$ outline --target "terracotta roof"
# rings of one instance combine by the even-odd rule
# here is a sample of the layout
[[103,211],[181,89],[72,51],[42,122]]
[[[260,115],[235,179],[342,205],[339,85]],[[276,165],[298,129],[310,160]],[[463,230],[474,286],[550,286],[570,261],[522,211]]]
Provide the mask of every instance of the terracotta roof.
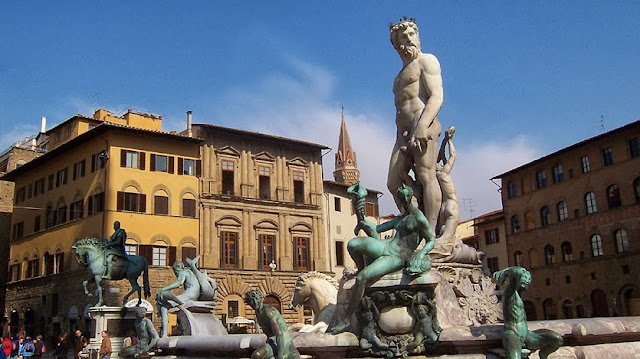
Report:
[[6,174],[0,178],[4,180],[14,181],[15,177],[36,167],[40,164],[85,142],[111,130],[128,132],[182,141],[198,144],[202,143],[201,139],[195,138],[164,132],[131,127],[107,122],[102,123],[90,130],[75,137],[41,156],[34,159]]
[[503,214],[503,209],[500,209],[496,210],[483,214],[472,219],[473,221],[482,219],[493,216],[499,214]]
[[273,135],[266,134],[244,130],[232,128],[217,125],[202,123],[197,124],[193,124],[192,127],[196,127],[200,126],[205,128],[209,130],[213,130],[218,131],[240,135],[247,135],[276,140],[283,141],[315,147],[322,149],[331,149],[325,145],[310,142],[294,139]]
[[640,120],[637,120],[628,124],[604,133],[584,140],[559,150],[513,169],[493,177],[490,179],[500,179],[504,177],[547,160],[560,155],[569,151],[573,150],[604,138],[612,136],[624,131],[635,127],[640,125]]

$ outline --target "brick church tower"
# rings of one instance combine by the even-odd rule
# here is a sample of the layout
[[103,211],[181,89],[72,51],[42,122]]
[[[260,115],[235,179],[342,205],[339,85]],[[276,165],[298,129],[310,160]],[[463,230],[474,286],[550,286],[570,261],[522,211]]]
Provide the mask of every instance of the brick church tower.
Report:
[[357,167],[356,154],[352,149],[344,118],[344,109],[342,109],[342,118],[340,131],[338,148],[335,157],[335,165],[334,178],[336,182],[350,185],[359,181],[360,172]]

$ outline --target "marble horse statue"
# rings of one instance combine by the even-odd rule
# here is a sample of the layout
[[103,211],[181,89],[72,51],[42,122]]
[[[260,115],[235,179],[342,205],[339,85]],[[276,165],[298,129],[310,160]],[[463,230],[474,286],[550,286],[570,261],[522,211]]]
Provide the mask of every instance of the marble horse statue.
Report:
[[[88,290],[88,285],[92,282],[96,284],[98,291],[98,301],[95,306],[102,306],[104,303],[102,281],[107,271],[105,256],[107,256],[107,249],[101,240],[94,238],[85,238],[77,241],[72,247],[76,252],[76,260],[82,265],[87,267],[91,277],[87,280],[83,281],[83,287],[86,295],[91,296],[91,294]],[[114,259],[116,263],[112,266],[110,279],[115,280],[128,279],[132,287],[131,291],[126,294],[123,299],[123,304],[127,302],[129,297],[136,291],[138,295],[138,307],[141,303],[141,288],[138,283],[139,276],[143,273],[143,280],[145,299],[151,295],[148,272],[148,264],[144,257],[132,255],[128,255],[126,258],[118,257]]]
[[326,330],[336,310],[336,306],[338,289],[338,282],[333,278],[320,272],[312,271],[300,275],[296,280],[294,292],[289,303],[289,308],[294,309],[306,303],[310,306],[314,315],[314,325],[305,325],[300,328],[292,328],[296,331],[310,333],[324,333]]

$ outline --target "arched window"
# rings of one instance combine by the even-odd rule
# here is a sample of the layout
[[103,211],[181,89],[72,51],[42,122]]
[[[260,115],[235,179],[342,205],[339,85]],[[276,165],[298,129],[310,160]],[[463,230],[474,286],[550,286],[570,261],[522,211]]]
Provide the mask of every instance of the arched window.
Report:
[[549,320],[556,319],[557,317],[555,305],[553,299],[549,298],[543,301],[543,315],[545,320]]
[[138,244],[134,239],[128,238],[127,237],[125,244],[125,251],[127,255],[131,255],[131,256],[139,254],[138,253]]
[[591,236],[590,240],[592,251],[592,256],[594,257],[603,255],[602,241],[600,235],[596,234],[595,234]]
[[571,261],[572,259],[572,247],[570,242],[566,241],[561,244],[562,258],[563,262]]
[[183,196],[182,201],[182,215],[185,217],[190,217],[195,218],[196,216],[196,200],[194,195],[190,193],[188,193]]
[[542,227],[546,227],[549,223],[549,219],[550,211],[548,207],[546,206],[545,206],[540,209],[541,223]]
[[555,260],[555,251],[553,246],[549,245],[548,245],[544,247],[545,257],[545,264],[550,265],[548,264],[553,264]]
[[45,214],[45,228],[48,229],[52,227],[53,225],[53,209],[51,205],[47,205],[46,207]]
[[621,200],[619,187],[617,185],[613,184],[614,185],[610,185],[607,189],[607,201],[609,209],[619,207],[622,205]]
[[633,183],[634,191],[636,203],[640,203],[640,177],[639,177],[635,179]]
[[146,195],[141,193],[137,187],[131,185],[126,187],[124,191],[117,191],[117,201],[116,205],[118,211],[137,212],[142,213],[146,213]]
[[558,221],[561,222],[567,219],[568,219],[568,208],[566,202],[562,201],[557,204],[558,217]]
[[511,217],[511,225],[512,233],[518,233],[520,230],[519,217],[516,215],[515,215]]
[[159,215],[170,215],[169,197],[166,191],[162,190],[159,190],[154,193],[153,199],[154,203],[154,214]]
[[527,230],[534,229],[535,227],[535,217],[532,211],[527,211],[525,214],[525,220],[526,228]]
[[521,251],[518,251],[514,253],[514,266],[517,266],[522,267],[523,265],[523,256]]
[[629,245],[627,233],[624,229],[619,229],[614,232],[616,250],[619,254],[620,253],[629,251]]
[[50,252],[45,252],[44,256],[44,276],[54,274],[54,256],[50,254],[48,253]]
[[553,176],[553,183],[558,183],[563,181],[563,172],[562,165],[561,164],[557,164],[552,167]]
[[591,214],[597,212],[597,207],[596,203],[595,194],[592,192],[588,192],[585,196],[585,202],[587,214]]
[[272,306],[278,310],[280,313],[281,311],[281,302],[279,298],[277,296],[270,294],[265,297],[263,302],[264,304],[268,304]]
[[517,196],[517,186],[515,182],[513,180],[509,182],[507,188],[508,186],[508,198],[512,198]]

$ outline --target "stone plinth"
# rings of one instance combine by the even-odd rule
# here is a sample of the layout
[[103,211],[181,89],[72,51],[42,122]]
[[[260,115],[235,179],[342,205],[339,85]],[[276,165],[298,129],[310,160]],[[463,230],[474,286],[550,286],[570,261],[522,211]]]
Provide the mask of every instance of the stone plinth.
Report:
[[101,334],[104,329],[109,335],[111,341],[113,354],[111,358],[118,358],[117,353],[123,348],[124,338],[129,331],[135,332],[135,308],[131,307],[91,307],[89,310],[89,316],[93,319],[94,329],[94,337],[90,339],[88,348],[91,349],[99,350],[102,340]]

